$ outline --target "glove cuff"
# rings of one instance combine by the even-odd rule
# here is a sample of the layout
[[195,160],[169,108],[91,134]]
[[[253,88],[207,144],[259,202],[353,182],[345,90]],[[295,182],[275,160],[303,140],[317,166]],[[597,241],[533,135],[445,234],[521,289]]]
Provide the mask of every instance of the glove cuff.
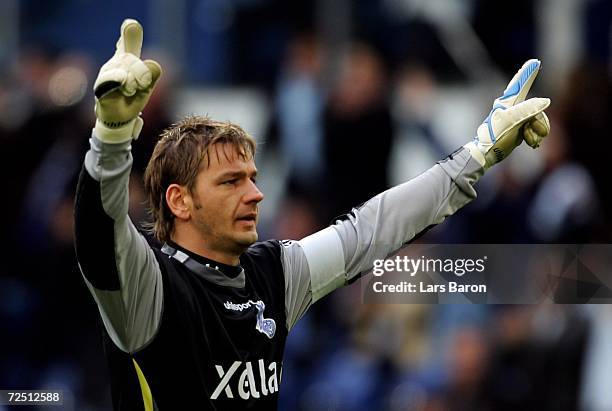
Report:
[[107,126],[97,118],[93,132],[93,133],[97,138],[105,143],[112,144],[118,144],[126,142],[132,139],[137,139],[143,127],[143,120],[139,117],[137,117],[120,127],[112,128]]
[[466,148],[474,159],[482,166],[485,171],[490,167],[487,163],[485,156],[475,142],[472,141],[464,145],[464,148]]

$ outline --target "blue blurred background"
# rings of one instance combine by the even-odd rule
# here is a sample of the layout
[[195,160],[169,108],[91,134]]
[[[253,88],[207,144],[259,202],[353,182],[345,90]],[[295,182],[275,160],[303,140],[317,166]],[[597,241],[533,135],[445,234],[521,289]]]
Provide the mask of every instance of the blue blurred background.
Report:
[[[612,102],[612,3],[608,0],[549,0],[501,2],[492,0],[321,0],[313,1],[247,0],[104,0],[1,0],[0,13],[0,172],[5,176],[0,243],[0,389],[63,388],[66,410],[98,411],[111,409],[108,375],[101,342],[102,327],[96,307],[81,278],[73,253],[72,208],[76,179],[94,120],[91,87],[100,65],[112,55],[122,19],[137,18],[145,27],[144,57],[158,59],[166,71],[144,114],[145,129],[134,146],[135,161],[130,189],[132,219],[146,220],[141,176],[160,130],[187,113],[205,114],[242,124],[259,142],[258,162],[264,199],[260,238],[302,238],[385,188],[415,176],[472,138],[494,99],[525,59],[539,57],[544,67],[531,94],[551,97],[551,135],[537,152],[523,146],[478,183],[479,198],[418,241],[433,243],[610,243],[612,235],[612,185],[608,183]],[[314,306],[293,331],[287,345],[281,392],[281,410],[391,410],[612,410],[612,308],[605,306],[362,305],[359,285],[340,290]]]

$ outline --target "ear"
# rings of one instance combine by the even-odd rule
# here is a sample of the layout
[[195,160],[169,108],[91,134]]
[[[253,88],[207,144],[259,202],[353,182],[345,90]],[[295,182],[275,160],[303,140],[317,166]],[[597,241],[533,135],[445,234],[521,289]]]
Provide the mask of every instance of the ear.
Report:
[[186,187],[176,184],[171,184],[167,189],[165,195],[166,201],[171,211],[175,216],[177,218],[183,220],[188,220],[191,216],[191,212],[193,204],[192,199]]

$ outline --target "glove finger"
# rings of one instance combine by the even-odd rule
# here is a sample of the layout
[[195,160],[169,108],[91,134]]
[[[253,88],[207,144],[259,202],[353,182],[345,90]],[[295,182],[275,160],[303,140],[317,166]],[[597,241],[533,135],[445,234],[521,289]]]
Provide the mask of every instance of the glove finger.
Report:
[[152,74],[146,64],[140,60],[135,60],[131,65],[129,71],[132,74],[135,81],[136,85],[139,90],[143,90],[149,87],[151,83],[152,79]]
[[505,124],[507,128],[512,128],[529,120],[536,117],[536,116],[544,111],[550,104],[550,99],[546,98],[531,98],[508,109],[503,111],[499,110],[495,113],[498,114]]
[[536,59],[530,59],[519,69],[507,86],[502,95],[496,100],[502,105],[507,108],[515,105],[524,101],[533,83],[539,72],[541,62]]
[[139,22],[133,19],[125,19],[121,26],[121,34],[116,46],[116,53],[130,53],[140,58],[143,40],[143,29]]
[[134,95],[138,89],[138,84],[137,82],[133,71],[128,71],[126,81],[122,84],[121,89],[122,94],[125,96],[129,97]]
[[529,123],[530,128],[532,128],[535,133],[542,137],[546,137],[550,131],[550,123],[548,118],[545,112],[542,112],[537,115]]
[[102,97],[117,88],[121,87],[126,81],[128,77],[128,73],[126,70],[115,68],[116,69],[105,70],[101,71],[96,80],[94,86],[94,94],[98,99]]
[[144,63],[147,67],[148,68],[150,73],[151,73],[151,77],[150,88],[154,87],[157,81],[160,77],[162,73],[162,69],[160,65],[156,61],[152,60],[148,59],[150,60],[145,60]]
[[535,148],[540,147],[539,146],[542,141],[544,137],[539,135],[535,132],[531,126],[531,123],[527,123],[524,128],[523,134],[523,138],[528,145],[535,149]]

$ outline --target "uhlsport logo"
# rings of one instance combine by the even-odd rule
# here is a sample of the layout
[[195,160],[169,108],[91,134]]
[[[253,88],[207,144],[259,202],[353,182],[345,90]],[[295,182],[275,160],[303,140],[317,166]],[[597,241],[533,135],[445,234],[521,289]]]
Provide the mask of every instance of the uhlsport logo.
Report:
[[256,323],[255,329],[270,338],[270,339],[274,337],[276,329],[276,324],[274,319],[264,317],[265,304],[261,300],[255,301],[250,300],[246,303],[237,304],[227,301],[224,305],[226,309],[237,311],[242,311],[248,309],[252,306],[255,306],[257,310]]
[[215,369],[221,379],[209,399],[215,400],[224,396],[230,399],[234,399],[237,392],[239,399],[247,400],[253,398],[257,399],[277,392],[282,372],[282,366],[277,367],[277,362],[271,362],[267,367],[263,359],[251,362],[234,361],[232,365],[226,370],[220,365],[215,365]]

